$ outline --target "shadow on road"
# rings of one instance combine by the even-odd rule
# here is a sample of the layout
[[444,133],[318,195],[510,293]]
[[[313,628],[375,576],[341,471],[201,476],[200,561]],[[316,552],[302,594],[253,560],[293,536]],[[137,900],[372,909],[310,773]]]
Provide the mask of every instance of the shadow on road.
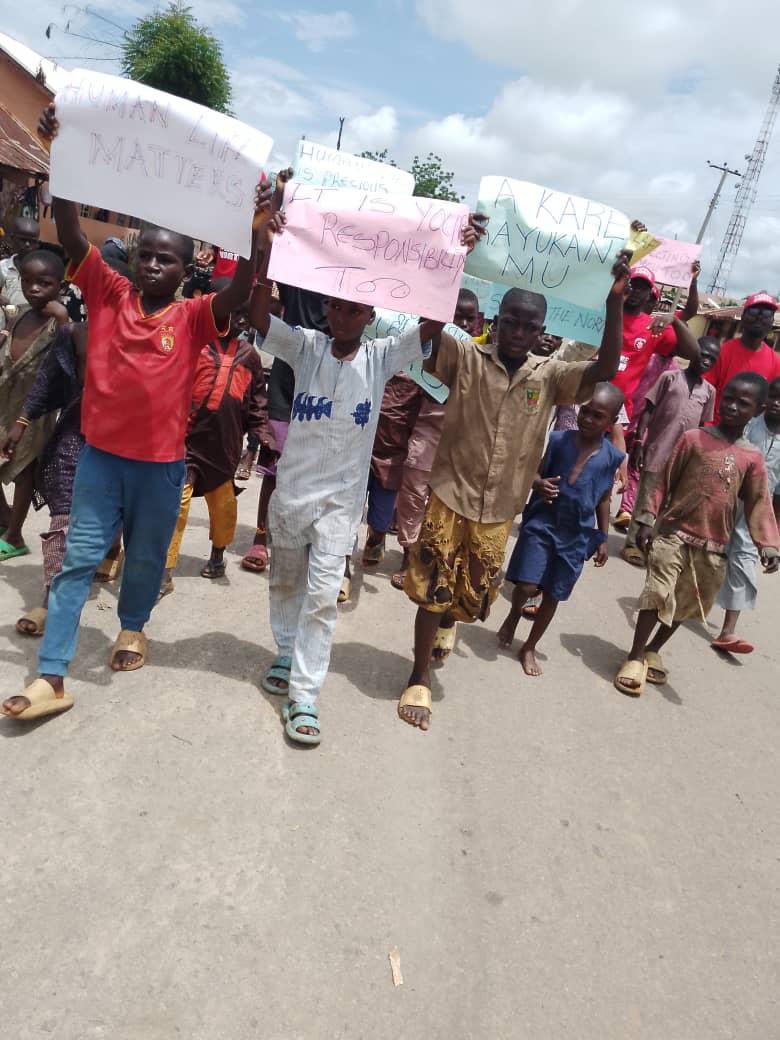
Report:
[[[562,633],[560,637],[561,646],[572,656],[580,658],[583,664],[593,673],[611,684],[625,658],[625,652],[613,644],[594,635],[574,633]],[[656,689],[669,702],[680,707],[684,702],[673,686],[668,683],[663,686],[653,687],[648,684],[647,690]]]

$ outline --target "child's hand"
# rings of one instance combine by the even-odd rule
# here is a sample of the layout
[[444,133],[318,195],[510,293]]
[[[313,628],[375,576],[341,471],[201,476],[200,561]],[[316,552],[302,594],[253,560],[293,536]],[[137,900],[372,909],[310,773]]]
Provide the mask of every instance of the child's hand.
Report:
[[780,556],[774,553],[768,553],[764,551],[760,554],[763,568],[765,573],[769,574],[777,572],[780,567]]
[[14,455],[19,442],[25,431],[26,425],[15,423],[9,432],[4,442],[0,448],[0,455],[7,460],[12,459]]
[[700,274],[701,270],[701,265],[699,260],[695,260],[692,265],[692,281],[697,279]]
[[630,226],[632,231],[636,233],[641,233],[647,231],[647,226],[640,220],[636,219],[632,221]]
[[653,316],[652,320],[649,327],[649,331],[652,336],[661,336],[674,319],[674,314],[659,314]]
[[461,231],[461,241],[469,253],[473,250],[477,243],[485,234],[489,218],[485,215],[473,212],[469,214],[468,222]]
[[57,135],[59,128],[59,123],[56,117],[55,104],[52,102],[42,110],[38,125],[38,133],[44,140],[49,141],[53,140]]
[[615,476],[615,482],[618,493],[622,494],[626,489],[628,485],[628,461],[625,457],[617,469]]
[[653,530],[651,526],[646,524],[640,523],[638,526],[636,541],[637,546],[643,553],[647,554],[651,548],[653,537]]
[[644,444],[640,441],[636,441],[631,449],[630,458],[630,463],[632,467],[639,471],[643,470],[644,462]]
[[283,201],[284,192],[286,184],[294,177],[294,170],[290,167],[282,170],[277,173],[273,198],[274,208],[276,210],[280,209]]
[[534,482],[533,487],[545,502],[550,503],[554,501],[559,495],[559,491],[560,475],[555,477],[545,478],[537,477]]
[[48,317],[53,317],[56,321],[58,326],[63,326],[69,322],[69,317],[66,306],[57,300],[52,300],[45,305],[41,313]]
[[617,256],[612,269],[612,274],[614,281],[610,291],[609,297],[617,297],[621,300],[628,292],[630,284],[630,264],[631,252],[627,250],[622,250]]
[[594,563],[596,567],[601,568],[608,562],[608,547],[606,542],[602,542],[597,549],[594,558]]

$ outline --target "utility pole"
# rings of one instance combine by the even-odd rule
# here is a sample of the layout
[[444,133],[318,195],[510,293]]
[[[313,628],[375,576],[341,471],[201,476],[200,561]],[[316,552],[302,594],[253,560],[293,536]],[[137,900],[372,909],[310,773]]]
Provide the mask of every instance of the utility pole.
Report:
[[337,144],[337,150],[340,150],[341,145],[342,135],[344,125],[346,117],[339,117],[339,128]]
[[722,165],[714,164],[708,160],[707,164],[710,168],[721,171],[721,176],[714,194],[710,202],[709,207],[696,239],[696,244],[700,244],[703,240],[707,228],[718,201],[726,179],[727,175],[733,175],[739,178],[742,176],[739,171],[730,169],[725,161]]

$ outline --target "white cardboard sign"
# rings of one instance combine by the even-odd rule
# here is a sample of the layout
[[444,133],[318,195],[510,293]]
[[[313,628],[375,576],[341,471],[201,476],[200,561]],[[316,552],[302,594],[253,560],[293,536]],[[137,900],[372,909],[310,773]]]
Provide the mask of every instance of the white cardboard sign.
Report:
[[212,243],[246,258],[250,255],[255,189],[273,144],[271,137],[230,117],[131,80],[85,70],[75,70],[54,99],[60,130],[51,147],[50,188],[55,196],[133,216]]

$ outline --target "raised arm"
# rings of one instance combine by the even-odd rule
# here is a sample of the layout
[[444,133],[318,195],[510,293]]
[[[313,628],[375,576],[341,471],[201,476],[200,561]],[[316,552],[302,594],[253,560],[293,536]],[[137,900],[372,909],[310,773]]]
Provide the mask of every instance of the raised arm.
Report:
[[254,225],[257,245],[257,274],[255,286],[251,299],[249,316],[251,324],[263,338],[268,335],[270,324],[270,302],[272,294],[272,283],[268,281],[268,268],[274,235],[283,233],[285,219],[281,209],[285,185],[295,172],[289,168],[278,173],[274,190],[267,198],[259,199]]
[[701,265],[697,259],[692,266],[692,275],[686,304],[680,315],[682,321],[687,322],[698,314],[699,306],[698,279],[701,269]]
[[[59,242],[72,262],[77,265],[83,260],[89,249],[89,242],[82,230],[80,225],[78,205],[74,202],[54,197],[52,207]],[[43,109],[39,120],[38,129],[39,136],[49,144],[58,133],[59,125],[56,115],[55,106],[53,102]]]
[[671,323],[677,338],[677,344],[675,352],[678,356],[691,360],[696,360],[699,356],[699,347],[697,339],[682,319],[675,316]]
[[623,304],[630,280],[630,270],[628,264],[628,251],[620,251],[612,269],[613,283],[606,301],[606,319],[598,356],[585,370],[582,382],[582,388],[592,387],[597,383],[603,381],[611,381],[617,373],[621,354],[623,334]]

